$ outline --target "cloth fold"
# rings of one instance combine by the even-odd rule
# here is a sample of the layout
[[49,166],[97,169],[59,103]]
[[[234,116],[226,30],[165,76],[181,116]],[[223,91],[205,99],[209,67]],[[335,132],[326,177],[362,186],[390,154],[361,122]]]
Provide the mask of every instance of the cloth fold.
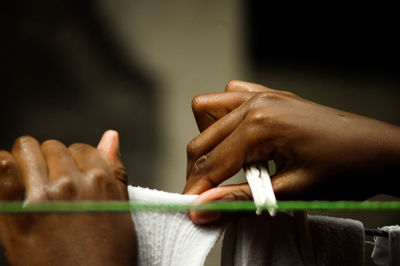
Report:
[[371,257],[376,264],[380,266],[396,266],[400,265],[400,226],[396,225],[391,226],[385,226],[379,229],[388,232],[388,237],[375,237],[375,245]]
[[301,254],[296,229],[295,219],[290,215],[282,213],[278,213],[277,217],[271,217],[267,215],[255,216],[246,217],[232,223],[226,230],[223,245],[221,263],[222,266],[234,265],[246,266],[255,265],[267,265],[272,266],[279,265],[349,265],[354,266],[363,265],[364,243],[364,228],[361,222],[355,220],[321,216],[308,216],[309,229],[311,236],[315,264],[310,263],[305,264]]
[[[309,216],[305,219],[307,228],[292,216],[284,213],[278,213],[276,217],[271,217],[267,214],[258,216],[252,215],[238,219],[231,223],[226,231],[222,249],[221,265],[228,266],[238,265],[242,266],[267,265],[273,266],[290,265],[322,265],[326,266],[335,265],[349,265],[354,266],[363,265],[364,241],[364,229],[361,222],[348,219],[320,216]],[[136,211],[131,213],[137,232],[139,265],[152,266],[159,265],[190,266],[203,265],[210,250],[224,231],[224,226],[195,226],[185,212],[153,211]],[[128,186],[129,197],[131,201],[154,203],[191,203],[196,199],[197,195],[185,195],[170,193],[139,187]],[[301,228],[307,229],[308,238],[301,234]],[[305,254],[313,254],[313,258],[304,260]],[[313,252],[306,252],[311,247]],[[311,239],[309,243],[303,239]]]
[[[188,216],[187,212],[149,211],[136,211],[130,213],[135,225],[138,241],[138,255],[139,265],[146,266],[164,266],[171,265],[176,266],[199,265],[203,265],[210,250],[223,232],[224,226],[198,226],[194,225]],[[197,196],[195,195],[186,195],[171,193],[150,189],[138,187],[128,186],[128,193],[131,201],[154,203],[192,203]]]

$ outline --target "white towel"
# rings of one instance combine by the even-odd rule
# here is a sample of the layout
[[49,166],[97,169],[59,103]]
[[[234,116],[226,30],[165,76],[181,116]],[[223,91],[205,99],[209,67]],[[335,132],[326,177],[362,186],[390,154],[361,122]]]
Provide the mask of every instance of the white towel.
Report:
[[380,266],[400,266],[400,226],[396,225],[391,226],[385,226],[379,229],[388,232],[388,237],[375,237],[375,244],[373,252],[371,257],[376,264]]
[[[224,231],[223,226],[197,226],[192,223],[186,212],[150,211],[136,211],[131,213],[137,232],[139,265],[146,266],[165,265],[184,266],[189,265],[194,266],[203,264],[210,250]],[[261,265],[305,265],[300,250],[296,222],[292,216],[279,212],[276,217],[271,217],[267,214],[259,216],[253,215],[239,219],[231,223],[225,235],[222,251],[222,265],[256,266]],[[362,223],[354,220],[319,216],[309,216],[308,220],[315,260],[315,265],[349,265],[354,266],[363,265],[364,229]],[[139,202],[160,203],[192,203],[197,196],[176,194],[143,188],[128,186],[130,200]]]
[[[245,217],[233,223],[226,229],[222,251],[222,261],[221,265],[225,266],[238,265],[242,266],[259,265],[279,266],[284,265],[305,265],[300,250],[299,243],[297,236],[295,220],[291,215],[279,213],[276,217],[271,217],[267,215]],[[349,265],[354,266],[363,265],[364,243],[364,229],[361,222],[348,219],[318,216],[309,216],[308,218],[313,250],[315,265]]]
[[[198,226],[194,225],[188,216],[188,212],[150,211],[136,211],[130,213],[134,222],[138,239],[138,255],[139,265],[146,266],[181,266],[192,266],[203,265],[206,258],[210,250],[223,232],[223,226]],[[129,197],[131,201],[155,203],[191,203],[198,196],[194,195],[184,195],[159,191],[138,187],[128,186]]]

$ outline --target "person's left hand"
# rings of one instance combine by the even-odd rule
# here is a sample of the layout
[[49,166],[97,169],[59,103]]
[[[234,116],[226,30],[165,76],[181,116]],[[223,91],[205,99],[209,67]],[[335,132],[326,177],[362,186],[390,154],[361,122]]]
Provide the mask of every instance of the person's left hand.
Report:
[[[74,144],[67,148],[64,144],[55,140],[49,140],[40,145],[33,137],[19,137],[13,146],[12,153],[0,150],[0,201],[7,201],[24,200],[26,204],[42,201],[71,200],[127,200],[126,179],[126,173],[119,157],[119,144],[118,133],[114,131],[106,131],[97,149],[88,145],[80,143]],[[110,214],[99,213],[97,214],[58,214],[0,215],[0,238],[7,261],[12,265],[136,265],[136,237],[134,225],[128,213]]]

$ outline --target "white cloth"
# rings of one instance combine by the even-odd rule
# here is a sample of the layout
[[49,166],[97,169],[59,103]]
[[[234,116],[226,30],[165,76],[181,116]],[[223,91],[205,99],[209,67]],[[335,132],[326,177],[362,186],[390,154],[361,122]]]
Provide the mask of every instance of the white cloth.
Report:
[[[210,250],[224,231],[223,226],[197,226],[192,223],[186,212],[152,211],[136,211],[131,213],[137,232],[139,265],[143,266],[164,265],[184,266],[189,265],[194,266],[203,264]],[[239,219],[232,223],[225,234],[222,252],[222,265],[254,266],[259,265],[305,265],[303,258],[304,253],[299,245],[302,241],[298,237],[299,226],[294,218],[287,214],[279,213],[275,218],[265,214],[260,216],[253,215]],[[363,265],[364,229],[362,223],[354,220],[319,216],[308,216],[308,224],[312,243],[315,265],[349,265],[354,266]],[[129,199],[133,201],[155,203],[192,203],[197,196],[176,194],[143,188],[128,186]]]
[[375,237],[375,245],[371,257],[376,264],[380,266],[400,266],[400,226],[396,225],[392,226],[385,226],[379,229],[388,232],[388,237]]
[[[146,266],[165,266],[169,265],[178,266],[185,266],[190,265],[192,266],[203,265],[206,258],[210,250],[223,232],[224,228],[221,226],[198,226],[194,225],[188,216],[187,212],[151,211],[136,211],[131,213],[136,229],[138,241],[138,255],[139,265]],[[128,186],[129,199],[132,201],[154,203],[191,203],[198,196],[192,195],[185,195],[170,193],[139,187]]]
[[[288,214],[278,213],[277,217],[271,217],[267,215],[245,217],[231,224],[226,230],[222,250],[222,266],[241,265],[239,266],[267,265],[271,266],[292,265],[306,265],[302,257],[297,236],[297,231],[295,219]],[[319,216],[309,216],[308,221],[312,242],[314,258],[314,264],[306,264],[309,265],[350,265],[352,266],[363,265],[364,243],[364,229],[361,222],[347,219]]]

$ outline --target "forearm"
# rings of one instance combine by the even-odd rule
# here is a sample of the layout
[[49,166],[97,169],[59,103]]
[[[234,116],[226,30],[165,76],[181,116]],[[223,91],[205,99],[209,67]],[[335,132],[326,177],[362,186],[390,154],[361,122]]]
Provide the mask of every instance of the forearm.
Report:
[[378,155],[380,155],[377,160],[378,169],[376,182],[379,183],[383,182],[387,184],[384,185],[385,188],[383,192],[395,196],[400,197],[400,181],[399,177],[400,167],[400,127],[388,124],[383,128],[384,131],[381,137],[378,141]]

